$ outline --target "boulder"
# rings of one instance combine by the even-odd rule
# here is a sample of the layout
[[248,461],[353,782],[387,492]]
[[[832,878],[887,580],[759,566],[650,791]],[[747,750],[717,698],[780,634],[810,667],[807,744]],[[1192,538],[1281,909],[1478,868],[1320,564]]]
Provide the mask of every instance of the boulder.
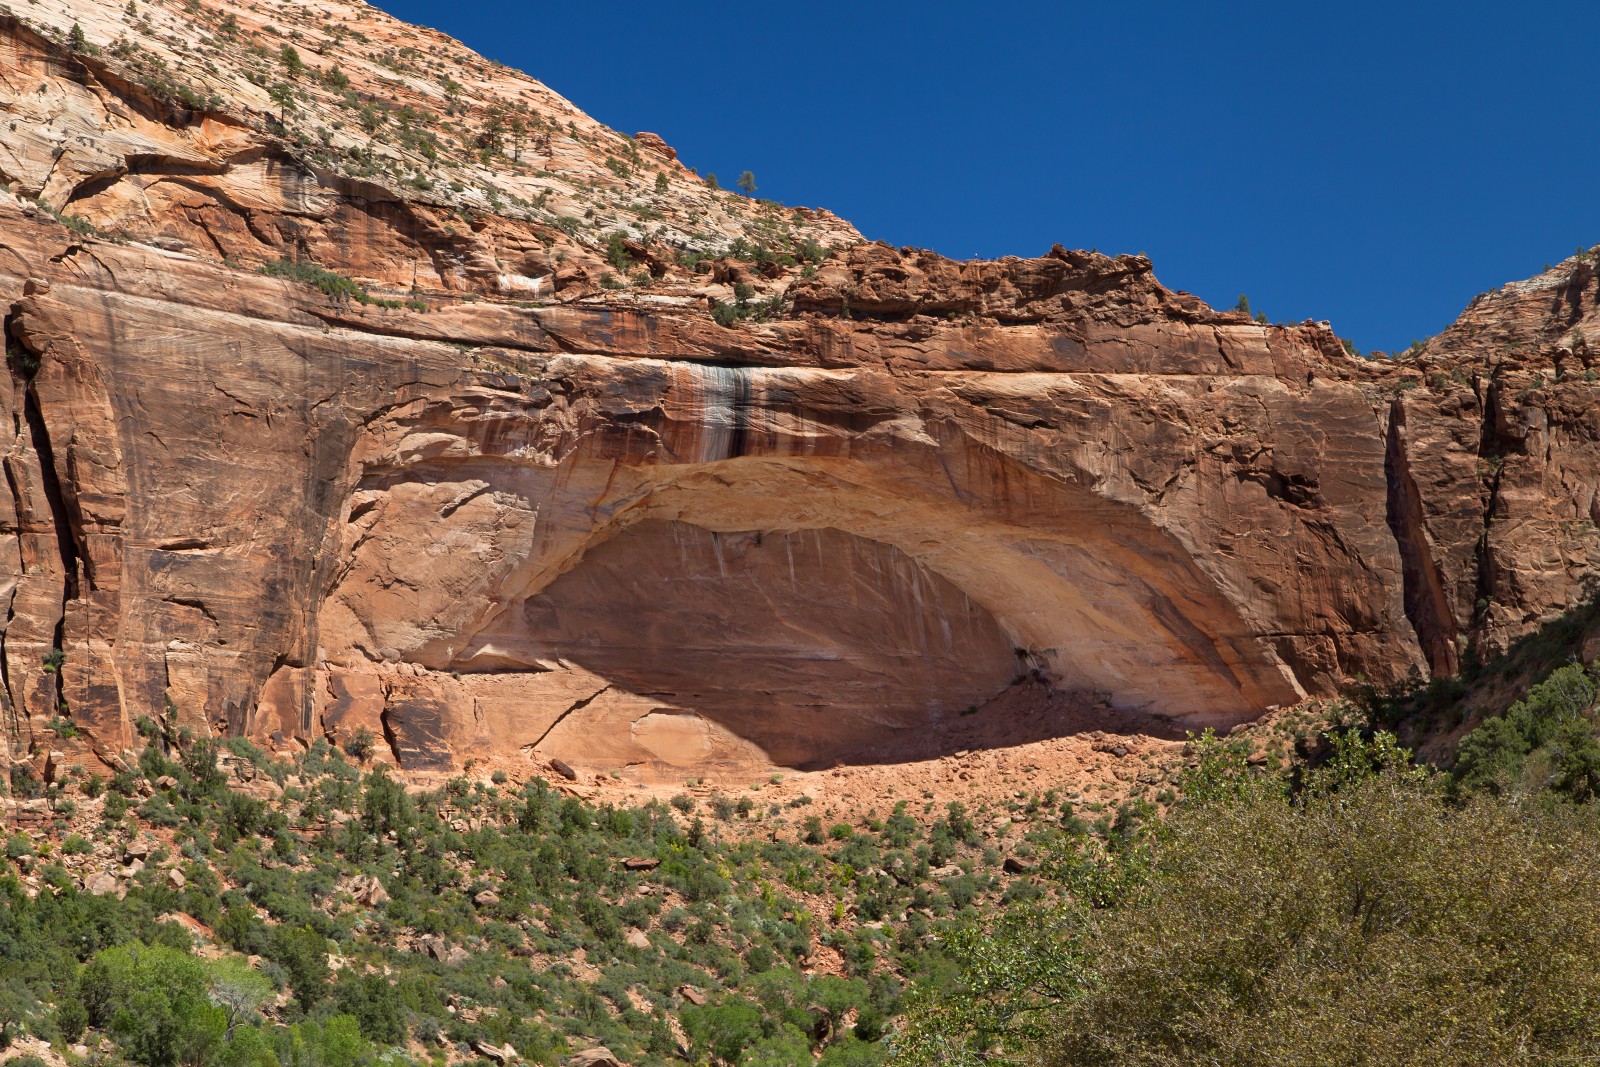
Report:
[[604,1047],[596,1047],[579,1052],[565,1061],[566,1067],[625,1067],[610,1050]]
[[513,1046],[509,1043],[501,1046],[482,1040],[474,1040],[471,1045],[474,1051],[493,1062],[502,1066],[513,1062],[519,1058],[518,1054]]
[[102,872],[91,876],[86,880],[84,886],[87,892],[97,896],[117,894],[120,888],[121,884],[117,878],[108,872]]

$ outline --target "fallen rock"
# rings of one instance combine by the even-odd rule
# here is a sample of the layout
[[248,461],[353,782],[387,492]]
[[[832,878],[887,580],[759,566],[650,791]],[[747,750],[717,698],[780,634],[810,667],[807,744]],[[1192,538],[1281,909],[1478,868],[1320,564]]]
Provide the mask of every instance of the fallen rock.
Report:
[[642,931],[638,929],[630,929],[627,934],[625,940],[631,946],[640,949],[647,949],[651,948],[651,943],[647,935]]
[[358,880],[351,890],[357,902],[369,907],[380,907],[389,902],[390,896],[375,875],[367,878]]
[[625,1067],[610,1050],[602,1046],[581,1051],[566,1060],[566,1067]]
[[655,857],[626,857],[622,861],[623,868],[630,871],[646,871],[655,869],[660,866],[660,860]]
[[481,1040],[474,1040],[471,1044],[472,1049],[495,1063],[503,1065],[508,1064],[518,1059],[518,1054],[515,1049],[510,1043],[500,1046]]
[[552,758],[548,763],[549,768],[563,777],[571,781],[577,781],[579,776],[575,769],[564,761],[558,758]]
[[452,966],[458,966],[467,962],[470,957],[466,950],[460,946],[449,943],[444,939],[435,935],[431,935],[421,939],[418,944],[420,949],[435,960]]
[[120,886],[119,880],[109,873],[103,872],[91,876],[85,882],[85,889],[90,893],[97,896],[116,894]]

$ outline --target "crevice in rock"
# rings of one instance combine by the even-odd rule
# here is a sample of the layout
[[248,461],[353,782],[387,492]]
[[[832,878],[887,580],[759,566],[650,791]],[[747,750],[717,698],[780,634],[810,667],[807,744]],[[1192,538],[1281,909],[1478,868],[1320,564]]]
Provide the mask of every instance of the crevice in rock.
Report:
[[[20,369],[23,373],[20,389],[27,437],[37,457],[41,486],[48,505],[62,571],[62,601],[52,640],[52,649],[65,650],[65,627],[68,604],[79,598],[83,554],[79,549],[69,506],[55,466],[52,444],[33,381],[38,369],[39,353],[33,351],[14,329],[14,314],[5,320],[5,333],[9,351],[12,344],[32,359],[31,365],[25,363]],[[56,698],[49,712],[70,715],[58,666],[55,681]]]
[[1487,465],[1489,472],[1481,517],[1480,533],[1475,549],[1476,582],[1475,587],[1475,601],[1472,625],[1475,635],[1481,635],[1488,618],[1496,583],[1493,576],[1496,567],[1489,535],[1499,501],[1505,456],[1513,450],[1495,427],[1501,387],[1497,368],[1485,388],[1482,403],[1482,417],[1478,455]]
[[611,684],[607,684],[588,697],[578,700],[558,716],[540,735],[531,745],[522,745],[523,749],[537,749],[562,721],[574,713],[585,708],[612,688]]
[[30,439],[38,456],[42,488],[49,506],[64,578],[63,605],[79,598],[80,553],[70,510],[55,465],[52,445],[39,401],[30,381],[24,388],[24,415]]
[[[6,599],[4,628],[0,630],[0,699],[3,699],[8,733],[14,742],[20,735],[20,724],[17,717],[17,710],[20,705],[12,686],[5,646],[15,615],[15,588]],[[15,536],[19,543],[19,561],[21,557],[20,544],[21,538],[20,519],[23,512],[23,500],[12,463],[8,461],[3,464],[7,489],[13,501],[13,511],[18,517],[18,526]],[[15,314],[7,314],[0,324],[0,341],[4,346],[9,364],[13,343],[11,332]],[[13,434],[20,436],[22,432],[22,423],[13,410]],[[20,377],[21,367],[7,367],[15,375]]]
[[385,742],[397,766],[403,766],[400,743],[392,724],[387,707],[379,713],[379,721]]
[[177,606],[187,607],[197,610],[209,621],[214,624],[218,622],[216,617],[203,601],[196,598],[174,597],[165,597],[163,602]]
[[1404,610],[1434,676],[1453,675],[1459,668],[1456,629],[1444,590],[1444,579],[1429,547],[1422,511],[1421,494],[1411,470],[1405,447],[1405,409],[1402,397],[1391,401],[1385,456],[1388,523],[1399,550],[1402,566]]

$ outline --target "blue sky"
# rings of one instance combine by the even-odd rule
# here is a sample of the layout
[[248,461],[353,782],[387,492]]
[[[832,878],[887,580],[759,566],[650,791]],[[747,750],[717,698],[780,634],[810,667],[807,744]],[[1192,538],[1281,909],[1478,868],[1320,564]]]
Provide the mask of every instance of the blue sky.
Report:
[[377,0],[391,14],[446,31],[492,59],[526,70],[611,127],[659,132],[689,164],[730,184],[742,169],[754,171],[763,197],[833,209],[871,237],[957,256],[1039,255],[1053,244],[1149,254],[1162,281],[1228,307],[1242,291],[1275,320],[1326,319],[1363,349],[1396,349],[1445,327],[1475,293],[1530,274],[1600,239],[1600,94],[1593,48],[1600,43],[1600,3],[1194,3],[1112,0],[1095,3],[666,3],[549,4]]

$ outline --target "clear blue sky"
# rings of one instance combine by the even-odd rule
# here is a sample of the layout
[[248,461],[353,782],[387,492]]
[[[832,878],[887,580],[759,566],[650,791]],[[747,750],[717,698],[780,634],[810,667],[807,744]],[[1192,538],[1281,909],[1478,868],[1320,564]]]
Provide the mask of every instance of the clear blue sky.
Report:
[[1363,349],[1394,349],[1444,328],[1475,293],[1531,274],[1600,239],[1599,2],[1201,3],[1120,0],[999,3],[888,2],[531,4],[506,0],[378,0],[389,13],[444,30],[491,58],[527,71],[614,129],[659,132],[689,164],[730,184],[742,169],[754,171],[763,197],[836,210],[870,237],[958,256],[1040,255],[1052,244],[1150,254],[1164,283],[1229,307],[1242,291],[1275,320],[1326,319]]

